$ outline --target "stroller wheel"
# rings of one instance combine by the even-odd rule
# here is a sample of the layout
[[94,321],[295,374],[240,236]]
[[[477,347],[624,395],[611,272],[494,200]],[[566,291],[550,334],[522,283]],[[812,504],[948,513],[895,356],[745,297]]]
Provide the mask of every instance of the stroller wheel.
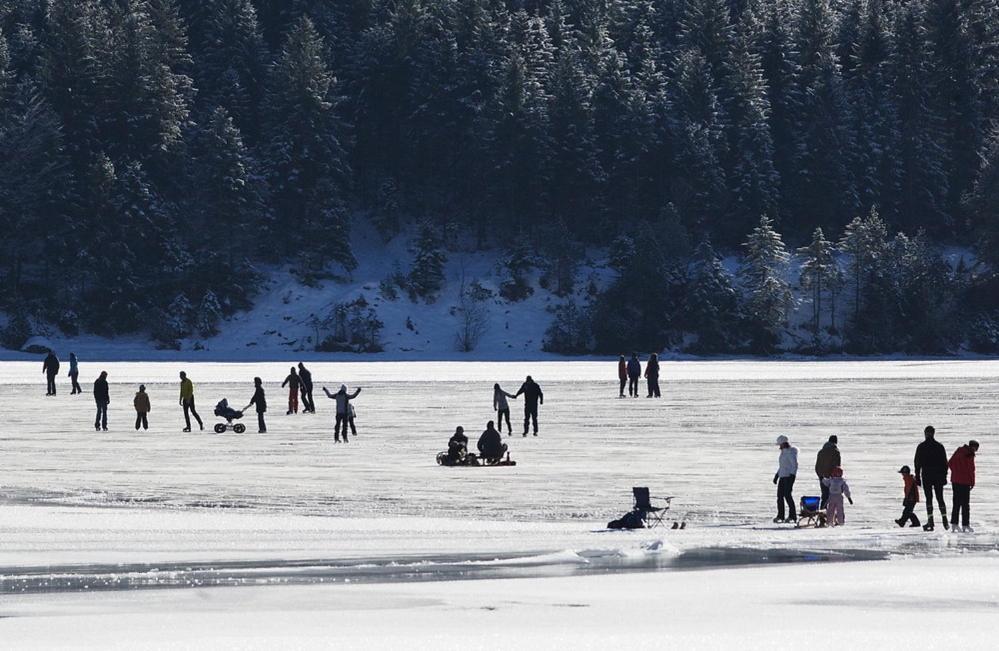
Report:
[[233,426],[234,433],[241,434],[245,432],[246,428],[242,423],[238,423]]
[[221,423],[218,423],[214,425],[214,429],[215,433],[220,434],[224,433],[226,430],[226,425]]

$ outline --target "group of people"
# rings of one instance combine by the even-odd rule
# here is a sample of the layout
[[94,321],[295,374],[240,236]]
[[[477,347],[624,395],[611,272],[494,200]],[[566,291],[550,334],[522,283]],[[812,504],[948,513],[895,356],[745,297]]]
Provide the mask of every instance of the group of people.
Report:
[[[945,447],[935,439],[935,428],[928,425],[924,430],[924,440],[917,446],[914,458],[914,470],[905,464],[898,472],[903,478],[903,513],[895,522],[899,526],[919,527],[921,524],[914,511],[920,499],[921,486],[926,500],[927,523],[921,527],[928,532],[934,530],[934,497],[939,508],[944,528],[970,532],[970,494],[975,482],[975,457],[980,445],[975,439],[959,447],[948,458]],[[849,486],[843,476],[842,460],[836,435],[832,435],[817,454],[815,468],[820,490],[820,508],[825,510],[827,522],[833,526],[845,523],[844,498],[853,504]],[[793,496],[793,488],[798,471],[798,451],[784,434],[775,441],[779,447],[778,468],[772,481],[777,487],[777,513],[774,523],[796,522],[798,516]],[[954,503],[949,522],[944,496],[944,487],[947,483],[949,473]]]
[[[490,420],[477,442],[478,458],[487,463],[496,463],[502,460],[503,456],[508,453],[508,445],[503,442],[501,433],[496,429],[494,421]],[[448,442],[448,461],[450,465],[457,465],[463,462],[468,456],[468,438],[464,433],[463,426],[458,426]]]
[[[619,397],[624,398],[626,385],[629,397],[639,397],[639,386],[642,375],[642,365],[637,353],[633,352],[628,360],[621,354],[618,361]],[[647,384],[647,398],[661,398],[661,393],[659,382],[660,366],[657,353],[652,353],[647,361],[644,374]]]
[[[298,413],[298,398],[300,394],[304,413],[315,413],[316,409],[313,400],[313,384],[311,372],[300,362],[297,367],[292,367],[291,372],[282,385],[290,388],[287,414]],[[356,437],[355,411],[351,402],[360,394],[360,387],[350,394],[344,384],[335,394],[322,387],[327,396],[336,402],[334,437],[335,442],[348,442],[348,429]],[[204,424],[196,408],[193,381],[182,370],[179,374],[180,380],[179,404],[182,408],[185,423],[184,432],[192,431],[191,417],[198,425],[200,430],[204,430]],[[108,431],[108,408],[111,402],[107,371],[101,371],[93,386],[93,394],[97,408],[94,426],[96,431]],[[265,417],[268,407],[262,379],[255,376],[253,394],[249,403],[242,411],[247,411],[253,406],[257,415],[259,433],[267,433]],[[144,384],[140,385],[133,399],[133,406],[136,412],[135,429],[148,430],[151,400]],[[43,371],[47,380],[46,396],[56,396],[56,381],[60,368],[60,360],[51,350],[43,360]],[[71,352],[69,376],[72,382],[72,395],[83,393],[78,381],[79,373],[79,363],[76,354]]]
[[532,429],[534,437],[538,435],[538,406],[544,404],[544,396],[540,386],[528,375],[516,394],[510,394],[503,390],[499,383],[494,384],[493,408],[497,413],[497,421],[499,425],[499,432],[501,432],[504,419],[506,420],[508,435],[512,435],[512,427],[510,419],[510,410],[508,399],[515,399],[524,395],[524,426],[523,437],[527,436],[529,429]]

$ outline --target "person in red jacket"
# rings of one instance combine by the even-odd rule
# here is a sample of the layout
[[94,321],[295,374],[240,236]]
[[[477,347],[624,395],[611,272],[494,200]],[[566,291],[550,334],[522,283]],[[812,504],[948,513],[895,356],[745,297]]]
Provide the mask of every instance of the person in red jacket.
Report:
[[901,527],[904,527],[908,521],[911,527],[921,527],[920,522],[914,511],[915,507],[919,501],[919,485],[915,480],[908,465],[905,465],[898,471],[902,476],[904,484],[903,503],[903,512],[900,518],[894,521]]
[[954,452],[948,463],[951,474],[951,481],[953,493],[953,506],[951,514],[951,522],[953,529],[957,530],[959,511],[961,514],[961,523],[963,531],[968,532],[973,531],[969,525],[970,493],[975,483],[975,456],[979,448],[979,443],[972,439],[968,444],[960,447]]

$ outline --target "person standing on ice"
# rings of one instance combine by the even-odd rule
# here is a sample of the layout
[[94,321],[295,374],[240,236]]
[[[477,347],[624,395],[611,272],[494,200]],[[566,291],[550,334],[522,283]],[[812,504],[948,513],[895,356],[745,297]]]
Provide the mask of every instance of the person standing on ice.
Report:
[[359,388],[352,394],[348,394],[346,385],[342,385],[336,394],[330,393],[326,387],[322,388],[327,397],[336,401],[335,427],[334,432],[336,442],[340,441],[341,428],[342,428],[343,442],[349,442],[347,429],[349,425],[354,436],[356,436],[356,431],[351,414],[351,408],[350,401],[356,398],[362,390]]
[[315,405],[313,399],[313,384],[311,372],[300,362],[298,365],[298,374],[301,385],[301,395],[304,413],[315,413]]
[[504,418],[505,416],[508,430],[508,435],[512,435],[512,427],[510,419],[510,408],[507,399],[516,397],[512,394],[510,394],[501,389],[500,384],[494,383],[494,410],[497,411],[497,421],[499,425],[499,430],[501,433]]
[[933,499],[935,494],[945,530],[949,527],[946,506],[944,499],[944,487],[947,483],[948,459],[944,446],[935,440],[935,427],[927,426],[924,430],[925,440],[917,446],[914,461],[914,469],[915,479],[918,484],[922,485],[925,497],[928,521],[923,528],[927,531],[934,531],[933,506]]
[[660,368],[657,354],[652,352],[646,365],[645,376],[647,380],[648,398],[660,398],[661,394],[659,384],[659,376]]
[[267,405],[265,393],[262,384],[262,379],[256,376],[254,379],[255,390],[250,402],[242,411],[248,410],[250,406],[255,406],[258,420],[258,433],[266,433],[267,431],[264,416],[267,410]]
[[295,367],[291,367],[290,372],[282,384],[282,388],[288,385],[289,389],[288,407],[287,416],[293,413],[298,414],[298,397],[300,384],[300,380]]
[[898,472],[902,475],[904,485],[903,500],[903,511],[901,517],[895,521],[900,527],[904,527],[907,522],[913,527],[920,527],[920,522],[914,511],[915,507],[919,501],[919,487],[911,473],[911,469],[908,465],[904,465]]
[[109,385],[106,379],[108,375],[106,371],[102,371],[98,379],[94,382],[93,393],[95,399],[97,410],[95,421],[95,431],[107,431],[107,409],[110,402],[109,393]]
[[140,425],[144,430],[148,430],[148,414],[151,410],[151,406],[149,396],[146,392],[146,386],[140,385],[138,393],[135,395],[133,403],[137,414],[135,425],[136,432],[140,429]]
[[193,382],[189,379],[184,371],[181,371],[179,375],[181,381],[179,402],[183,409],[185,424],[184,432],[191,432],[191,426],[190,416],[193,415],[198,424],[200,429],[204,429],[202,420],[197,412],[195,407],[194,390]]
[[844,525],[845,521],[845,514],[843,501],[844,495],[852,506],[853,503],[849,487],[843,476],[842,468],[838,467],[832,469],[830,477],[822,480],[822,482],[828,489],[828,496],[826,520],[832,526]]
[[538,436],[538,407],[539,403],[543,406],[544,398],[543,393],[539,385],[533,381],[532,376],[527,376],[525,381],[514,397],[515,398],[523,394],[525,397],[525,408],[524,429],[523,436],[526,437],[528,432],[529,425],[533,420],[533,435]]
[[619,387],[619,398],[625,398],[624,392],[628,381],[627,362],[625,356],[621,354],[618,361],[618,374],[620,386]]
[[841,457],[838,447],[838,437],[835,435],[831,435],[828,440],[819,451],[816,458],[815,469],[820,485],[821,497],[820,509],[826,509],[829,495],[829,487],[823,480],[832,476],[832,470],[836,467],[841,465]]
[[641,364],[639,359],[637,353],[633,353],[627,365],[628,383],[628,389],[629,395],[636,398],[639,397],[639,380],[642,374]]
[[970,493],[975,484],[975,476],[976,472],[975,457],[979,447],[979,443],[972,439],[968,444],[960,447],[954,452],[948,463],[951,473],[951,482],[953,494],[953,506],[951,514],[951,524],[955,532],[958,527],[958,518],[960,512],[962,531],[967,532],[972,532],[970,525]]
[[82,393],[82,389],[78,381],[79,374],[78,361],[77,356],[71,352],[69,358],[69,364],[70,364],[68,376],[70,377],[72,386],[71,395],[74,395]]
[[[798,469],[797,448],[791,446],[788,437],[780,434],[775,441],[780,449],[778,470],[773,479],[773,483],[777,485],[777,517],[773,518],[774,523],[793,522],[797,520],[796,508],[792,493],[795,479]],[[789,511],[785,519],[785,503]]]
[[43,363],[43,374],[45,374],[47,379],[47,391],[46,396],[56,396],[56,378],[60,367],[60,363],[53,351],[49,351]]

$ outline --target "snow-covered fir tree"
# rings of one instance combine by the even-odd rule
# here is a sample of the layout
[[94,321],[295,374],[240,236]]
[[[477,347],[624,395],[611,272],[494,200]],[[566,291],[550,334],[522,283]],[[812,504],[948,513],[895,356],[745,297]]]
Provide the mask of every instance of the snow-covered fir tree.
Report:
[[744,245],[746,250],[744,263],[740,271],[742,285],[747,293],[746,310],[753,327],[754,346],[757,350],[772,351],[778,343],[780,333],[785,326],[792,299],[791,291],[787,276],[789,255],[780,234],[774,230],[772,220],[764,215]]

